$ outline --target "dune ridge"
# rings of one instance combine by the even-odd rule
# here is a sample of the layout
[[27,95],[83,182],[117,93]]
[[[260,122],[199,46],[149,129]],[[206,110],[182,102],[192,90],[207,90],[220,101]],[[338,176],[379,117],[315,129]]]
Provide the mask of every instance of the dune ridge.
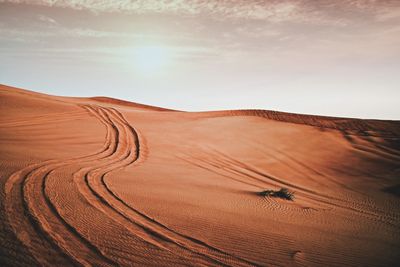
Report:
[[205,112],[204,116],[254,116],[284,122],[308,125],[323,128],[335,129],[342,131],[354,131],[360,134],[369,135],[369,132],[376,132],[380,135],[396,136],[399,135],[400,122],[398,121],[354,119],[345,118],[310,115],[289,113],[276,111],[262,110],[253,110],[245,109],[243,110],[237,110],[217,111]]
[[[106,97],[80,98],[50,96],[1,85],[0,90],[0,152],[0,220],[0,263],[4,266],[234,266],[395,266],[400,259],[400,201],[398,192],[400,168],[400,121],[350,119],[305,115],[259,110],[240,110],[205,112],[184,112],[154,107]],[[288,188],[295,193],[294,201],[259,196],[259,191],[278,188]]]

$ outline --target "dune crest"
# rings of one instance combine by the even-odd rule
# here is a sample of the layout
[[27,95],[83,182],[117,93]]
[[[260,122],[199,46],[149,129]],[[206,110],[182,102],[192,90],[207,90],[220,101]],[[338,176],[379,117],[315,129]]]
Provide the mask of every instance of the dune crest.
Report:
[[[0,85],[0,192],[0,266],[189,266],[395,266],[400,260],[400,179],[400,121],[391,121],[335,118],[258,110],[240,110],[205,112],[183,112],[155,107],[104,97],[80,98],[51,96]],[[281,188],[287,188],[292,197],[283,198]]]

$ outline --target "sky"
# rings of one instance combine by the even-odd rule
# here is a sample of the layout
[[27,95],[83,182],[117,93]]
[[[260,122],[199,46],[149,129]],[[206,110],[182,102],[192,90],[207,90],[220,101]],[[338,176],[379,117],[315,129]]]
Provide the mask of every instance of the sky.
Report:
[[229,109],[262,109],[333,116],[400,120],[400,1],[356,0],[279,0],[112,0],[0,0],[0,83],[54,95],[77,96],[108,96],[145,104],[190,111],[199,111]]

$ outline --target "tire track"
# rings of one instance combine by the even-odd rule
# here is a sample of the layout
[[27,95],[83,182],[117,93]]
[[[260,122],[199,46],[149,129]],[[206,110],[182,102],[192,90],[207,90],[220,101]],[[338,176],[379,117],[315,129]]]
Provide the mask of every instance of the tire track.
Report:
[[[207,154],[207,157],[201,157],[196,159],[198,163],[195,163],[190,160],[187,161],[197,166],[219,174],[220,172],[215,170],[222,170],[229,174],[224,176],[247,185],[253,185],[262,188],[266,186],[288,187],[295,190],[303,195],[308,199],[318,204],[323,204],[328,206],[355,212],[370,219],[379,222],[385,223],[399,229],[397,222],[399,217],[395,214],[389,214],[382,216],[379,210],[372,210],[373,207],[360,203],[349,202],[343,199],[334,197],[319,193],[307,188],[291,183],[260,170],[255,167],[228,156],[223,153],[215,150],[212,155]],[[239,177],[235,179],[232,175]],[[212,158],[214,160],[209,160],[208,158]]]
[[[184,235],[171,229],[129,205],[120,198],[107,184],[106,179],[109,174],[133,164],[138,164],[144,160],[145,150],[141,151],[141,136],[116,109],[93,106],[79,105],[99,120],[106,128],[105,140],[101,149],[97,152],[89,155],[63,160],[49,160],[41,163],[33,164],[11,175],[5,185],[5,205],[8,216],[8,221],[19,240],[28,248],[42,266],[109,266],[126,265],[135,260],[134,255],[127,251],[115,249],[111,250],[104,247],[102,243],[96,243],[88,233],[77,227],[73,220],[66,215],[64,210],[59,207],[58,192],[51,187],[60,184],[64,185],[72,181],[77,193],[83,197],[88,205],[97,211],[98,215],[105,216],[117,223],[112,225],[112,230],[127,231],[132,235],[146,242],[151,247],[174,254],[175,259],[184,259],[188,262],[195,260],[202,265],[211,266],[231,265],[240,266],[255,266],[256,264],[230,254],[192,237]],[[68,170],[81,165],[85,166],[74,172],[70,178],[65,179],[61,170]],[[165,256],[160,255],[160,261]],[[62,201],[69,200],[64,197]]]
[[[44,193],[44,188],[46,177],[50,173],[56,169],[67,165],[90,160],[100,157],[107,151],[109,144],[109,131],[107,131],[106,140],[99,152],[86,156],[73,158],[65,161],[59,160],[51,160],[36,164],[31,165],[11,175],[7,181],[5,187],[5,204],[8,216],[8,220],[17,236],[22,242],[32,253],[39,263],[45,266],[64,265],[88,265],[89,261],[100,264],[99,266],[115,265],[95,250],[84,248],[90,247],[89,242],[83,239],[74,228],[66,223],[60,214],[56,213],[51,207]],[[84,260],[76,256],[82,254],[82,250],[86,253],[88,260]]]
[[400,154],[397,150],[388,148],[372,140],[369,135],[365,134],[366,135],[358,135],[352,134],[347,131],[341,131],[343,137],[355,150],[372,155],[376,157],[382,158],[392,162],[397,163],[400,161]]
[[[122,132],[118,129],[118,124],[109,118],[109,110],[98,106],[93,106],[90,111],[110,130],[109,135],[110,139],[107,143],[107,152],[105,156],[92,162],[86,167],[84,167],[75,172],[71,173],[71,178],[67,182],[71,184],[69,188],[64,185],[62,187],[62,193],[74,191],[75,195],[86,201],[80,204],[86,211],[78,210],[73,211],[75,214],[74,218],[65,217],[72,224],[77,224],[81,225],[80,231],[87,240],[104,255],[109,259],[113,260],[114,265],[129,265],[138,261],[134,253],[131,253],[130,246],[133,241],[134,236],[128,234],[124,226],[119,218],[112,209],[107,208],[107,203],[98,197],[98,193],[90,187],[88,185],[87,175],[96,168],[100,169],[105,166],[113,166],[120,161],[130,157],[131,146],[129,142],[126,142],[126,133]],[[124,236],[125,240],[124,244],[117,248],[109,245],[108,238],[97,239],[97,233],[109,233],[112,237],[115,233],[119,233],[119,236]],[[57,195],[53,193],[61,191],[49,188],[46,193],[49,199],[53,199],[56,204],[57,201]],[[87,211],[93,218],[100,218],[93,222],[84,220]],[[60,213],[65,208],[62,202],[55,205],[56,210],[58,208]],[[154,250],[143,252],[143,255],[154,254]],[[53,178],[50,184],[56,187],[57,181]],[[122,143],[126,143],[122,146],[129,149],[126,151],[120,149]],[[82,222],[87,225],[89,226],[82,226]],[[94,233],[93,229],[97,230]]]
[[[40,265],[45,266],[72,266],[77,264],[73,260],[66,255],[63,251],[56,249],[55,243],[46,234],[42,232],[40,225],[29,212],[28,208],[24,200],[23,191],[23,180],[34,171],[39,168],[44,164],[50,163],[55,161],[48,161],[41,164],[33,164],[11,175],[7,181],[5,187],[5,210],[8,217],[8,221],[16,236],[24,246],[26,246]],[[48,255],[45,258],[41,255]]]
[[[127,145],[123,147],[122,157],[95,168],[85,170],[84,179],[79,178],[82,173],[76,176],[76,182],[80,181],[79,186],[82,193],[92,205],[96,205],[100,209],[107,209],[106,215],[116,213],[121,217],[118,219],[114,216],[110,216],[118,221],[128,229],[147,242],[190,259],[196,258],[208,266],[211,262],[218,265],[228,265],[247,266],[256,264],[245,260],[222,251],[194,238],[183,235],[167,227],[127,204],[110,189],[105,180],[106,176],[113,171],[120,169],[135,163],[140,160],[140,139],[139,135],[136,131],[116,109],[106,110],[108,122],[114,124],[119,132],[120,136],[124,136],[128,131],[132,135],[125,140]],[[96,196],[97,200],[91,198],[90,192]],[[137,147],[134,151],[129,150],[130,147]],[[85,184],[81,183],[85,180]],[[102,206],[103,203],[106,207]]]

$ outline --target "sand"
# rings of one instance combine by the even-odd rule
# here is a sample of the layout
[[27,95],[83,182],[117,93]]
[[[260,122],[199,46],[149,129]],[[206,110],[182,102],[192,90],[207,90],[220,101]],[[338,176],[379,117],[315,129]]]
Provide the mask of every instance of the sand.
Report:
[[[183,112],[148,106],[105,97],[85,98],[56,97],[0,85],[0,266],[397,266],[400,261],[400,122],[321,117],[257,110],[202,112]],[[296,197],[292,200],[259,195],[262,190],[277,190],[287,187]]]

